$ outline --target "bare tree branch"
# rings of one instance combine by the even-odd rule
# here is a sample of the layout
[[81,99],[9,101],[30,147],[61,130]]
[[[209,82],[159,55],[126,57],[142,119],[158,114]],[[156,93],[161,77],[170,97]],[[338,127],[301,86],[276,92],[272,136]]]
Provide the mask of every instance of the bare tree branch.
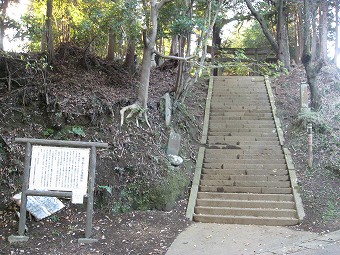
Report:
[[187,61],[192,59],[196,57],[196,56],[185,57],[171,56],[167,56],[161,53],[154,49],[153,52],[161,57],[166,59],[170,59],[182,61]]

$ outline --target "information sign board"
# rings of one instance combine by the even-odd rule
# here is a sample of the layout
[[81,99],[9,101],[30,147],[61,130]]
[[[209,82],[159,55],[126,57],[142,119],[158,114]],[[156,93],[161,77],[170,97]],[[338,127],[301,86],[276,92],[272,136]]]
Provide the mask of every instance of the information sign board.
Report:
[[78,148],[58,147],[34,145],[32,148],[30,173],[29,184],[29,190],[49,190],[72,191],[72,203],[83,203],[83,197],[87,191],[87,186],[90,148]]

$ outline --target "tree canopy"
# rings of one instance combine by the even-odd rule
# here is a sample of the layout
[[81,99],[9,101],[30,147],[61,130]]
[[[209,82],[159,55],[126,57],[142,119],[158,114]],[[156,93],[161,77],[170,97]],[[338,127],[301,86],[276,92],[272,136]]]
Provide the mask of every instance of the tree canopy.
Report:
[[[198,67],[205,63],[206,52],[206,45],[213,45],[213,49],[223,45],[245,48],[271,48],[288,71],[292,63],[310,63],[314,66],[319,66],[328,62],[337,60],[338,44],[338,32],[339,0],[320,1],[304,0],[277,0],[263,1],[235,0],[231,1],[221,0],[75,0],[68,1],[58,0],[29,0],[29,7],[17,25],[7,14],[8,8],[21,8],[21,1],[0,0],[0,50],[4,48],[3,41],[6,30],[11,27],[15,29],[17,38],[27,39],[25,50],[30,51],[46,52],[52,60],[53,50],[63,44],[74,45],[94,54],[110,60],[119,59],[125,60],[125,64],[132,73],[135,69],[136,59],[142,60],[145,56],[145,47],[153,36],[155,41],[152,45],[151,54],[155,50],[163,56],[172,54],[183,59],[179,62],[192,58],[181,71],[190,70],[192,75]],[[222,33],[229,24],[234,24],[232,33],[221,38]],[[156,24],[155,34],[150,33]],[[189,81],[183,78],[178,84]],[[202,62],[198,59],[204,55]]]

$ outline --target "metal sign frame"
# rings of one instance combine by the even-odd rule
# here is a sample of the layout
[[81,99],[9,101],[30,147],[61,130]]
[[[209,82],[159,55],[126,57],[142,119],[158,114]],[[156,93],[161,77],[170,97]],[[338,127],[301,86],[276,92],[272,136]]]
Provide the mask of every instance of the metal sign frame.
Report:
[[11,242],[28,241],[29,237],[25,235],[27,203],[27,196],[42,196],[65,197],[70,197],[74,196],[73,191],[57,190],[41,190],[29,189],[32,154],[32,145],[50,146],[74,148],[90,148],[88,174],[87,191],[85,195],[87,199],[86,219],[85,230],[85,238],[79,238],[78,243],[90,243],[98,241],[91,238],[93,214],[93,199],[96,165],[96,154],[97,148],[108,148],[108,143],[72,141],[52,140],[25,138],[16,138],[14,142],[21,143],[25,143],[26,147],[24,167],[24,172],[22,188],[19,225],[18,236],[12,235],[7,238]]

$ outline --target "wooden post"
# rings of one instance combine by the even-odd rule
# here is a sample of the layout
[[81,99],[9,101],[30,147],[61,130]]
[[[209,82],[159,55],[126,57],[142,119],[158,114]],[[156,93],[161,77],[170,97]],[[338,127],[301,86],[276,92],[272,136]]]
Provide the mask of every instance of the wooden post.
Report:
[[310,122],[307,127],[308,139],[308,167],[311,168],[312,168],[313,162],[313,148],[312,129],[312,125]]
[[88,193],[89,195],[87,199],[87,206],[86,221],[85,234],[85,238],[79,238],[78,241],[80,243],[90,243],[98,241],[98,240],[90,238],[91,237],[91,233],[93,216],[93,197],[95,178],[96,158],[96,147],[92,145],[91,149],[90,158],[90,167],[89,165],[90,171],[89,176]]
[[31,143],[27,142],[26,145],[25,163],[24,168],[25,168],[24,173],[22,188],[21,200],[20,211],[19,228],[18,232],[19,236],[24,236],[25,233],[26,217],[27,195],[26,192],[28,190],[30,171],[31,155],[32,147]]

